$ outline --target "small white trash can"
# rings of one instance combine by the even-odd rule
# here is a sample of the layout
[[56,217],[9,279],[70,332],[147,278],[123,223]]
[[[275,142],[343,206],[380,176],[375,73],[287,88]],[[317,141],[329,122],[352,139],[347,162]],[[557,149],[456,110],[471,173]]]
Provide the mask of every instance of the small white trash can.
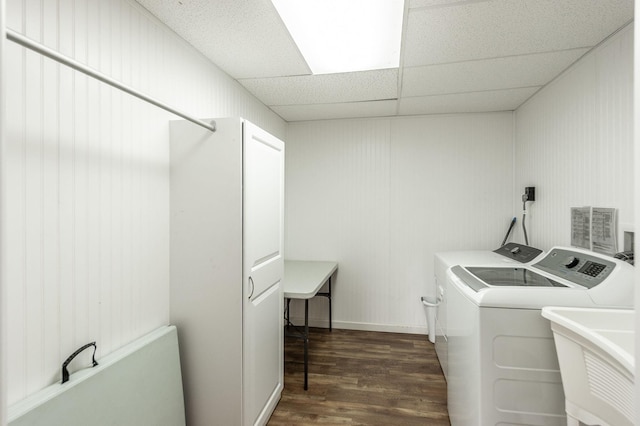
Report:
[[435,298],[423,296],[421,299],[422,304],[425,306],[428,330],[428,338],[431,343],[435,343],[436,327],[436,310],[440,302]]

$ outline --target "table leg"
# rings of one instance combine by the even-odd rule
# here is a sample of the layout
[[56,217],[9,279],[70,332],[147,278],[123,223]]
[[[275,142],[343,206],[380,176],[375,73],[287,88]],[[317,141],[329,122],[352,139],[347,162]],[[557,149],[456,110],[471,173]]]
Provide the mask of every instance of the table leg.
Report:
[[331,286],[332,282],[331,280],[331,276],[330,276],[327,281],[328,287],[328,291],[326,292],[320,292],[316,293],[316,296],[322,296],[327,298],[328,299],[329,307],[329,327],[330,333],[332,330],[332,299]]
[[286,322],[285,326],[286,325],[288,328],[291,324],[290,319],[290,303],[291,299],[289,298],[286,299],[285,320]]
[[305,299],[305,320],[304,343],[304,390],[306,391],[308,388],[308,346],[309,336],[308,313],[308,299]]
[[331,333],[332,331],[332,306],[331,287],[331,277],[329,277],[328,286],[328,290],[329,310],[329,327]]

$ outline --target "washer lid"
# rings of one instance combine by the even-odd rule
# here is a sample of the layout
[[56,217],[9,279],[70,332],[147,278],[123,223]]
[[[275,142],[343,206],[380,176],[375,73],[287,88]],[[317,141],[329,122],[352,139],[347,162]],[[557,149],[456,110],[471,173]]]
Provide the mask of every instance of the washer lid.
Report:
[[556,281],[550,279],[526,268],[498,267],[466,267],[456,266],[451,269],[461,280],[476,292],[482,289],[495,286],[500,287],[508,286],[511,287],[568,287]]

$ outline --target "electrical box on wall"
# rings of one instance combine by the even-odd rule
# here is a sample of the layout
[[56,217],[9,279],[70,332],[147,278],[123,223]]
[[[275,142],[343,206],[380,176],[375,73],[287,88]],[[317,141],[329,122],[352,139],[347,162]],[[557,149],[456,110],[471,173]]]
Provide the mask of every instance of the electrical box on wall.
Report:
[[535,187],[525,187],[525,191],[524,194],[526,198],[526,201],[535,201]]

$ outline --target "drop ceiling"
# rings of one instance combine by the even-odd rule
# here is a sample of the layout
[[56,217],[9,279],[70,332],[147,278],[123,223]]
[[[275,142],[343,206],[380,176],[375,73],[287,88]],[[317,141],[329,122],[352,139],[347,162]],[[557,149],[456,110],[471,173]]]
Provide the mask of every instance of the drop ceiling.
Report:
[[313,75],[286,29],[270,0],[136,0],[143,6],[222,69],[286,121],[514,110],[583,55],[633,19],[633,0],[406,0],[400,64],[399,68],[348,73]]

